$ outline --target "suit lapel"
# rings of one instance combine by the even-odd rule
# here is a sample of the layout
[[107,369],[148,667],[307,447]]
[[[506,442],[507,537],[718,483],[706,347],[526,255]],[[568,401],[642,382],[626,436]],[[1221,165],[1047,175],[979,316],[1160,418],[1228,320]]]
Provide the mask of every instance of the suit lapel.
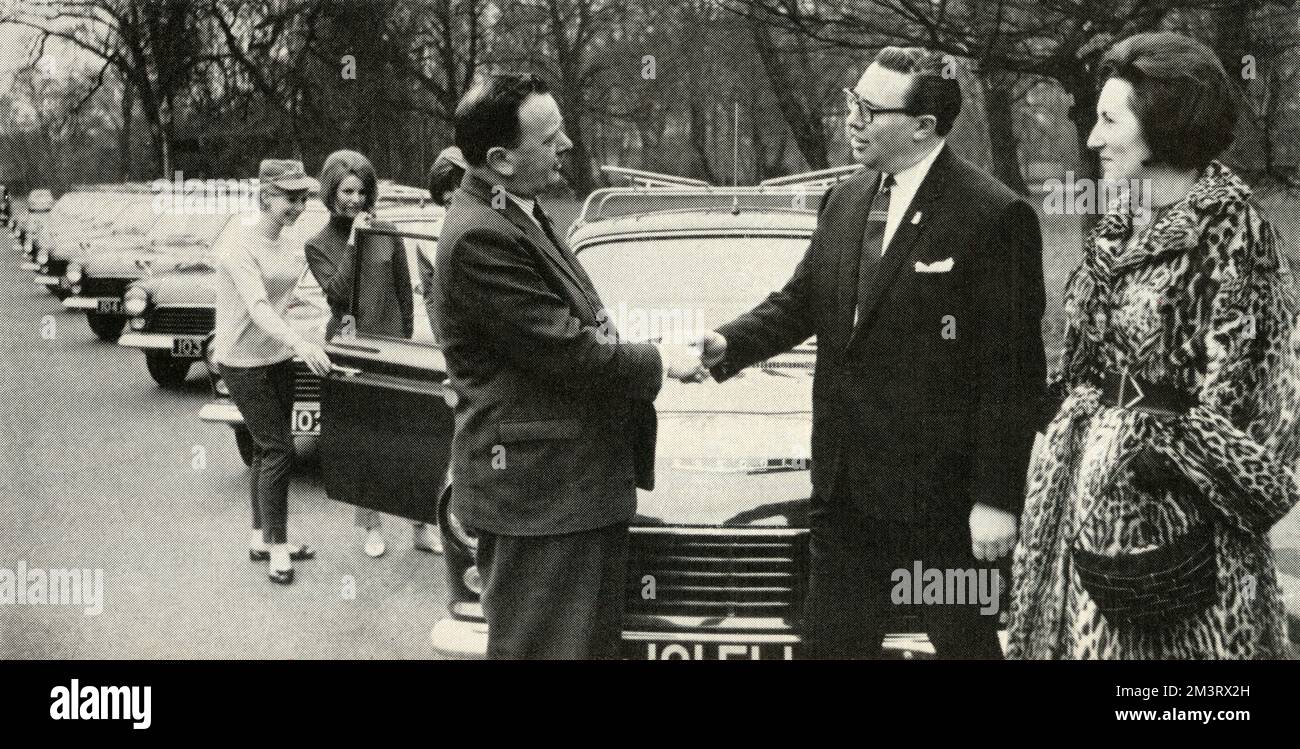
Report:
[[[556,247],[532,217],[526,214],[516,201],[503,193],[498,201],[504,200],[506,208],[500,209],[493,206],[493,190],[492,185],[468,172],[462,183],[462,187],[508,219],[528,237],[529,241],[542,250],[547,259],[569,278],[579,290],[592,315],[596,316],[595,301],[589,297],[590,280],[584,282],[585,274],[575,267],[576,257],[572,263],[566,258],[567,248]],[[563,242],[557,234],[557,240]]]
[[851,200],[847,203],[858,207],[842,224],[842,233],[832,238],[839,251],[836,296],[838,314],[847,326],[852,326],[857,292],[858,272],[862,251],[861,246],[871,205],[879,185],[879,173],[871,173],[863,177],[862,188],[863,197],[857,200]]
[[915,245],[935,218],[933,206],[947,181],[946,175],[951,157],[948,146],[944,145],[907,209],[884,254],[881,264],[869,285],[863,310],[850,338],[850,346],[872,323],[878,306],[900,271],[911,259]]

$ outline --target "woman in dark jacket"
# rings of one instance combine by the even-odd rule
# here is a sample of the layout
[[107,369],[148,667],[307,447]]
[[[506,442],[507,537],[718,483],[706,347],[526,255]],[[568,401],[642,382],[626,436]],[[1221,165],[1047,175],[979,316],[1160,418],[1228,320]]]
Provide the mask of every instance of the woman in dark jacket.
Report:
[[[354,151],[340,149],[326,159],[320,175],[320,195],[331,215],[328,224],[306,244],[306,259],[311,271],[323,290],[332,312],[326,331],[327,340],[339,335],[346,338],[362,333],[409,339],[413,331],[413,297],[406,251],[401,238],[378,235],[367,235],[359,252],[354,249],[356,230],[366,227],[393,229],[392,225],[372,220],[377,194],[377,175],[368,158]],[[355,523],[368,531],[365,549],[369,556],[378,557],[384,553],[385,545],[379,513],[358,506]],[[436,530],[416,521],[414,525],[414,547],[439,554],[442,546]],[[353,286],[357,273],[356,263],[362,264],[361,282],[353,308]]]
[[1212,50],[1184,36],[1162,33],[1136,35],[1117,44],[1103,60],[1097,122],[1087,144],[1099,153],[1106,178],[1129,185],[1085,242],[1083,262],[1066,284],[1065,348],[1052,390],[1062,401],[1032,468],[1013,577],[1008,657],[1041,659],[1265,659],[1286,657],[1285,618],[1268,532],[1300,498],[1293,467],[1300,452],[1300,330],[1296,329],[1300,298],[1277,232],[1262,216],[1246,184],[1215,158],[1230,144],[1237,114],[1231,82]]

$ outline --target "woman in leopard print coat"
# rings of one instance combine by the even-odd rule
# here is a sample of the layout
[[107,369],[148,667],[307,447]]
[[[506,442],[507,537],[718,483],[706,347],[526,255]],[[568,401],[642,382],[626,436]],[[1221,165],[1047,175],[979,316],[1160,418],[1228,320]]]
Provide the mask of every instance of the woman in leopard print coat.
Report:
[[[1088,237],[1082,263],[1066,284],[1066,345],[1052,389],[1062,400],[1031,470],[1020,540],[1015,550],[1008,654],[1009,658],[1118,659],[1286,658],[1285,615],[1267,533],[1300,498],[1294,467],[1300,452],[1300,300],[1279,236],[1252,203],[1250,189],[1222,163],[1209,160],[1228,144],[1235,115],[1231,97],[1214,97],[1231,84],[1211,51],[1176,34],[1143,34],[1117,44],[1105,59],[1098,122],[1088,144],[1100,152],[1107,177],[1142,177],[1167,186],[1170,174],[1185,173],[1189,189],[1142,224],[1133,192],[1117,203]],[[1205,525],[1212,530],[1217,572],[1216,600],[1206,609],[1155,627],[1108,621],[1082,586],[1068,550],[1072,544],[1107,557],[1162,546]],[[1102,378],[1126,372],[1147,383],[1188,395],[1196,405],[1175,414],[1101,403]]]

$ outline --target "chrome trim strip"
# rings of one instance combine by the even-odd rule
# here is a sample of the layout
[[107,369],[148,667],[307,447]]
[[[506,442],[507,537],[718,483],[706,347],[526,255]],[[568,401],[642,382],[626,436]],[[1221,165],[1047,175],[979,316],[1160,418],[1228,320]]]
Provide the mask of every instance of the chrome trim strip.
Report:
[[664,527],[658,526],[640,526],[634,525],[630,527],[630,533],[649,535],[669,535],[738,536],[747,537],[741,540],[750,540],[750,536],[763,536],[787,538],[800,537],[808,534],[809,530],[805,528],[761,527],[679,526]]

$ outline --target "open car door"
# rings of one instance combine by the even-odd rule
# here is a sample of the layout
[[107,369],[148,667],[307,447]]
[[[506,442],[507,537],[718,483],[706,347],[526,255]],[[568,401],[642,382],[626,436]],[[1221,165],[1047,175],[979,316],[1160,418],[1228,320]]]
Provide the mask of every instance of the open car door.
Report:
[[[418,321],[416,341],[359,333],[341,333],[325,346],[334,368],[321,384],[321,428],[318,446],[327,493],[332,499],[394,515],[435,524],[438,500],[446,484],[454,424],[451,406],[455,398],[447,380],[445,359],[438,345],[418,331],[430,329]],[[422,252],[429,259],[437,236],[428,233],[431,224],[396,222],[398,231],[368,230],[363,233],[402,236],[414,278],[420,275],[414,268]],[[366,259],[357,257],[353,299],[357,299],[356,287],[368,282]],[[413,284],[416,320],[425,314],[419,282]],[[366,246],[376,244],[359,240],[355,251],[364,252]]]

